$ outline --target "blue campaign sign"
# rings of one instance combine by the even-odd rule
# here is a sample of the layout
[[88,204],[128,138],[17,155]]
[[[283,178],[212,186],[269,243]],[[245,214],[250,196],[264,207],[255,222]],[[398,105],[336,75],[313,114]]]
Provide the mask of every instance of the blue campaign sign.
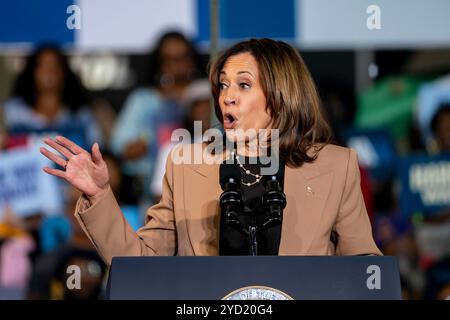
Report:
[[38,148],[34,146],[30,146],[1,152],[0,154],[0,220],[7,206],[16,216],[25,217],[39,213],[49,215],[60,213],[62,210],[62,193],[58,185],[57,178],[50,176],[42,171],[43,167],[51,165],[50,161],[40,154]]
[[420,212],[426,215],[431,215],[437,213],[442,209],[446,207],[450,207],[450,154],[436,156],[422,155],[415,155],[403,158],[398,162],[398,170],[401,188],[400,197],[400,204],[401,210],[404,215],[410,215],[417,212]]
[[368,129],[359,129],[353,128],[344,132],[344,138],[348,147],[355,149],[358,155],[358,158],[360,165],[369,170],[372,179],[382,181],[386,181],[394,178],[397,158],[397,154],[393,140],[388,132],[384,130]]

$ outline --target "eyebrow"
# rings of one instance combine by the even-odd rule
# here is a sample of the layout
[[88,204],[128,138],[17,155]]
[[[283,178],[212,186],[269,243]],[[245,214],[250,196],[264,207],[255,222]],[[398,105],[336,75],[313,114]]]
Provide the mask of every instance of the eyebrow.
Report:
[[[250,75],[251,76],[253,77],[251,78],[255,78],[253,74],[251,72],[247,71],[241,71],[237,72],[238,76],[240,74],[244,74],[246,73]],[[225,71],[221,71],[220,74],[226,75],[226,72]]]

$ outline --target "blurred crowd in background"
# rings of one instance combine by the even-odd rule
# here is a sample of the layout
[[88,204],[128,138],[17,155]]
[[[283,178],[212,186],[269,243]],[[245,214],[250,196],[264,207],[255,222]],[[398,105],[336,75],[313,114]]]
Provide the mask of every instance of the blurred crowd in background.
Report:
[[[110,170],[111,185],[127,220],[136,231],[142,225],[146,208],[159,200],[166,157],[173,144],[170,134],[177,128],[193,129],[193,121],[201,121],[203,130],[218,125],[212,111],[210,88],[206,77],[209,54],[199,53],[193,42],[178,31],[163,33],[150,54],[128,57],[136,80],[131,87],[118,90],[92,90],[82,78],[77,64],[83,56],[66,55],[56,44],[42,44],[26,57],[21,57],[22,65],[10,78],[10,91],[0,105],[0,161],[4,170],[0,170],[0,298],[43,299],[104,299],[107,268],[72,216],[80,193],[57,179],[44,184],[32,185],[39,173],[31,172],[15,182],[7,177],[7,168],[18,174],[19,163],[33,158],[46,135],[64,135],[88,149],[97,141]],[[322,97],[323,107],[334,130],[336,144],[356,148],[360,161],[361,185],[376,242],[383,253],[398,257],[404,299],[444,299],[450,296],[450,51],[439,55],[440,59],[428,51],[381,51],[373,53],[375,73],[370,85],[359,91],[355,88],[353,52],[313,52],[300,50],[317,84]],[[71,265],[81,266],[82,290],[66,290],[67,268]],[[42,198],[27,206],[25,196],[28,191]],[[47,203],[50,198],[64,199],[59,203]]]

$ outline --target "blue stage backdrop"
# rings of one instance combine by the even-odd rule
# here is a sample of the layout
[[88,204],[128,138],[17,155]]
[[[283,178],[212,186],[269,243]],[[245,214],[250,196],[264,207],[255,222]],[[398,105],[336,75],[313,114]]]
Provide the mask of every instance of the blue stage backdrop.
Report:
[[69,15],[66,13],[69,6],[75,3],[75,0],[49,0],[41,1],[15,0],[2,3],[0,11],[0,43],[27,43],[36,44],[45,43],[70,44],[74,42],[75,36],[74,31],[66,28],[66,22]]
[[[112,23],[126,23],[122,28],[127,29],[126,21],[108,21],[108,11],[114,9],[116,5],[124,6],[119,1],[108,6],[106,1],[102,1],[105,5],[103,14],[99,16],[99,11],[85,13],[84,9],[89,10],[88,1],[74,0],[16,0],[2,3],[0,14],[0,44],[12,46],[23,44],[34,45],[51,42],[63,45],[73,45],[77,47],[82,45],[79,35],[80,30],[71,30],[67,28],[66,23],[71,14],[67,12],[67,8],[73,4],[80,6],[80,20],[84,21],[88,14],[91,20],[93,14],[98,16],[97,23],[107,24]],[[267,37],[281,39],[289,41],[295,41],[296,33],[296,15],[298,15],[295,0],[278,1],[275,7],[272,0],[219,0],[220,14],[220,23],[219,27],[221,39],[233,41],[250,37]],[[196,34],[196,41],[206,43],[210,40],[210,0],[189,0],[193,7],[192,14],[192,27]],[[82,28],[87,28],[85,32],[90,33],[90,28],[94,28],[96,24],[91,22],[86,25],[81,22]],[[164,25],[165,17],[158,17],[159,24]],[[159,14],[155,12],[149,12],[148,19],[152,19],[152,15]],[[141,29],[134,32],[148,33],[150,31]],[[124,19],[130,19],[130,15],[123,13]],[[145,4],[140,1],[139,5],[144,8]],[[173,14],[177,14],[175,7]],[[92,30],[95,35],[98,31]],[[144,42],[143,46],[149,44]]]
[[[219,18],[220,22],[219,28],[221,39],[227,39],[232,40],[253,37],[265,37],[291,40],[295,40],[295,16],[296,16],[294,0],[288,0],[278,1],[275,6],[273,0],[249,0],[245,1],[237,0],[219,0],[220,14]],[[197,0],[198,41],[208,41],[210,37],[210,0]]]

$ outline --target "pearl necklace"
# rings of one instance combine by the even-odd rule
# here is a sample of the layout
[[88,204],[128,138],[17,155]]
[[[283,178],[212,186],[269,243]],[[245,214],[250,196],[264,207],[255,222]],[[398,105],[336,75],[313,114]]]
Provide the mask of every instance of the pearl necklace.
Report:
[[262,179],[262,175],[252,173],[250,170],[246,169],[239,159],[239,157],[233,150],[232,155],[234,155],[240,167],[246,174],[254,177],[255,179],[255,181],[251,182],[244,182],[242,178],[241,180],[242,184],[247,186],[251,186],[257,183]]

